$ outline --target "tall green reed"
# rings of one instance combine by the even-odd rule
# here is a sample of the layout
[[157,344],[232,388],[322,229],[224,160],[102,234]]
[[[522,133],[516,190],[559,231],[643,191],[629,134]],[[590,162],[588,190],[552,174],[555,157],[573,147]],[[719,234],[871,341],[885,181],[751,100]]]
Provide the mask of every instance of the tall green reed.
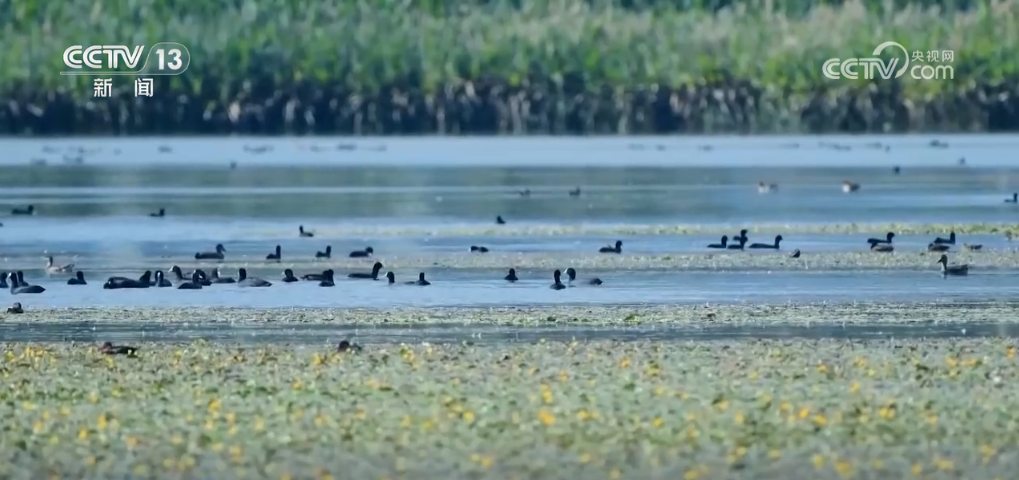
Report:
[[[911,95],[930,95],[965,84],[968,80],[993,81],[1016,75],[1019,61],[1019,0],[961,1],[848,0],[840,5],[794,0],[758,0],[740,3],[717,0],[463,0],[459,1],[361,0],[283,0],[203,2],[172,0],[70,0],[63,2],[30,2],[0,0],[0,9],[11,13],[0,17],[0,29],[6,49],[0,67],[0,83],[30,81],[35,88],[90,90],[90,78],[61,77],[63,50],[71,44],[148,44],[173,40],[189,47],[193,61],[187,74],[195,82],[208,74],[226,82],[270,76],[279,87],[303,80],[345,84],[367,92],[412,77],[425,88],[436,88],[440,83],[489,75],[519,83],[536,74],[553,80],[569,73],[583,73],[589,88],[657,83],[676,85],[712,80],[727,75],[793,91],[807,91],[826,81],[819,66],[829,57],[867,56],[882,41],[895,40],[912,50],[955,50],[955,82],[904,82]],[[836,84],[837,88],[852,88],[854,81]]]

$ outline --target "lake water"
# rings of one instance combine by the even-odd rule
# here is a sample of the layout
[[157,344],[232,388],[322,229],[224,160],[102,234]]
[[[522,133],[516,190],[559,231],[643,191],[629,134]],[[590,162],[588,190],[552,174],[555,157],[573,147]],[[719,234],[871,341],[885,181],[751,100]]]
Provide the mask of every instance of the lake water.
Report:
[[[222,284],[198,291],[164,289],[105,291],[100,286],[109,275],[138,275],[143,269],[166,269],[222,242],[230,260],[243,263],[251,274],[277,280],[282,266],[262,261],[275,244],[303,259],[298,274],[322,270],[327,263],[311,264],[314,252],[332,244],[339,254],[371,244],[379,257],[465,251],[469,245],[482,244],[503,252],[556,253],[585,251],[611,242],[617,235],[499,235],[493,220],[501,214],[512,227],[549,231],[568,226],[620,231],[651,225],[752,225],[764,223],[795,225],[890,223],[1019,223],[1019,209],[1002,201],[1019,189],[1016,136],[944,136],[932,147],[933,137],[746,137],[586,139],[302,139],[0,140],[0,212],[34,204],[36,216],[0,216],[0,269],[24,269],[29,281],[47,287],[45,294],[17,298],[36,307],[113,306],[320,306],[353,307],[581,304],[656,304],[813,301],[980,300],[1011,298],[1015,273],[1004,268],[945,282],[932,267],[926,270],[852,271],[837,268],[806,271],[590,271],[581,277],[600,276],[606,284],[550,291],[550,271],[520,271],[523,281],[510,285],[501,280],[506,269],[428,268],[432,287],[387,286],[382,282],[340,280],[332,290],[305,282],[252,290]],[[654,254],[704,252],[704,245],[718,238],[702,235],[625,235],[626,252]],[[861,250],[866,235],[804,234],[786,242],[790,249],[837,252]],[[45,276],[42,257],[47,253],[85,270],[90,286],[65,286],[66,275]],[[966,237],[990,250],[1010,248],[1000,234]],[[839,190],[844,179],[862,184],[860,193],[847,196]],[[759,195],[755,185],[760,181],[780,185],[777,194]],[[315,239],[297,238],[298,224],[318,232]],[[903,239],[903,246],[922,248],[926,239]],[[401,281],[412,279],[417,271],[396,271]],[[147,217],[160,208],[168,210],[165,218]],[[580,186],[579,198],[566,194]]]

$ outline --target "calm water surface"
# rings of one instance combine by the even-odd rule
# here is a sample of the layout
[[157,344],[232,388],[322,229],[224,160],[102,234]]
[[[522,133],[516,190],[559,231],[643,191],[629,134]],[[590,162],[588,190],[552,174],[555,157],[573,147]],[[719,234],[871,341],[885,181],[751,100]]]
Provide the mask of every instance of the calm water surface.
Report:
[[[1004,299],[1014,295],[1016,271],[989,271],[963,279],[942,279],[933,267],[928,271],[858,272],[839,270],[800,272],[582,272],[606,280],[606,285],[552,292],[548,272],[520,272],[527,279],[513,286],[501,282],[502,270],[428,269],[431,288],[388,287],[382,282],[342,281],[332,290],[302,283],[249,291],[226,285],[190,292],[169,289],[102,291],[102,278],[111,275],[137,276],[140,269],[164,269],[220,242],[228,245],[230,258],[257,261],[278,243],[285,252],[309,256],[329,243],[340,253],[367,245],[387,254],[463,251],[470,244],[484,244],[504,252],[576,252],[612,239],[592,236],[500,236],[496,233],[463,236],[491,226],[496,214],[519,226],[753,225],[757,223],[815,224],[878,223],[1019,223],[1019,209],[1002,201],[1019,187],[1019,165],[1013,159],[1019,136],[940,137],[949,147],[933,149],[923,137],[826,138],[574,139],[425,139],[303,140],[205,139],[50,141],[0,140],[0,211],[35,204],[37,216],[0,216],[0,266],[39,262],[46,251],[85,270],[93,284],[83,287],[64,286],[65,276],[46,277],[41,269],[26,270],[30,282],[46,285],[48,292],[28,299],[32,306],[330,306],[343,307],[772,302],[804,301]],[[702,252],[713,236],[626,236],[628,253]],[[865,235],[810,235],[798,235],[792,248],[830,252],[859,250]],[[993,249],[1009,247],[1004,237],[976,235],[965,240]],[[250,273],[277,280],[280,268],[254,264]],[[864,185],[857,195],[844,195],[839,188],[846,178]],[[779,184],[778,193],[760,196],[755,188],[758,181]],[[321,233],[316,239],[297,239],[296,226],[302,224]],[[922,248],[926,239],[901,239],[904,248]],[[166,219],[146,216],[160,208],[168,209]],[[401,280],[410,280],[417,272],[398,271]],[[583,191],[578,198],[566,193],[577,186]]]

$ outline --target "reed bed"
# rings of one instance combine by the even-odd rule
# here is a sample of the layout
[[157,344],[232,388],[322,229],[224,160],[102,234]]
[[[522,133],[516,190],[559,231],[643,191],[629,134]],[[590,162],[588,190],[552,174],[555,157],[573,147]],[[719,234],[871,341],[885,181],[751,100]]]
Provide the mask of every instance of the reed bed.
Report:
[[[1002,130],[1018,125],[1012,80],[1016,79],[1019,38],[1019,1],[899,4],[853,0],[837,6],[822,4],[806,9],[802,2],[752,2],[719,8],[722,3],[668,2],[628,3],[577,0],[460,2],[444,6],[432,1],[418,5],[396,0],[231,2],[196,5],[165,0],[76,1],[37,5],[14,2],[5,25],[5,60],[0,67],[1,96],[20,103],[0,113],[0,132],[40,134],[97,130],[130,133],[153,131],[297,133],[592,133],[839,131],[874,131],[927,129]],[[122,82],[115,99],[84,110],[93,89],[90,77],[59,77],[68,37],[82,44],[179,42],[188,46],[194,61],[182,76],[159,78],[157,98],[136,103],[129,82]],[[829,57],[865,56],[879,44],[892,38],[912,50],[954,50],[954,81],[832,81],[821,76],[821,64]]]
[[731,341],[682,344],[601,342],[490,346],[440,345],[375,345],[358,354],[338,354],[323,346],[242,348],[201,342],[173,345],[143,344],[137,358],[103,356],[92,348],[62,344],[3,345],[5,387],[0,395],[0,474],[7,479],[72,478],[565,478],[732,478],[1007,478],[1017,467],[1015,422],[1019,396],[1014,343],[1002,339],[924,341]]

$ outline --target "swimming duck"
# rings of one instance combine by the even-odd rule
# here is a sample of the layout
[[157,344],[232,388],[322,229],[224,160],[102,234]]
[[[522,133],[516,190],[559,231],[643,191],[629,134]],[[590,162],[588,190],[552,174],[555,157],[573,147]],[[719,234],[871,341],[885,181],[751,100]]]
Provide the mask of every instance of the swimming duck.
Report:
[[378,280],[379,271],[383,268],[383,264],[381,262],[377,262],[373,265],[372,274],[364,273],[354,273],[348,274],[348,278]]
[[301,279],[308,281],[320,281],[325,280],[327,276],[327,272],[332,273],[332,270],[327,270],[320,273],[307,274],[302,276]]
[[73,263],[60,266],[61,265],[55,265],[52,256],[47,256],[47,265],[46,269],[47,273],[61,273],[72,272],[74,265]]
[[237,282],[238,286],[245,287],[270,287],[272,283],[263,279],[255,277],[247,277],[247,272],[245,268],[240,268]]
[[889,243],[870,243],[870,250],[874,252],[881,252],[885,253],[894,251],[894,247]]
[[282,281],[286,283],[291,283],[300,281],[294,275],[292,269],[284,269]]
[[778,190],[777,184],[767,184],[763,182],[758,182],[758,193],[765,194],[774,192]]
[[14,302],[11,307],[9,307],[6,311],[7,313],[12,314],[20,314],[24,313],[24,311],[22,305],[18,302]]
[[942,244],[949,245],[954,245],[956,242],[956,235],[954,231],[951,231],[948,239],[943,238],[938,236],[932,243],[940,245]]
[[945,252],[949,250],[951,246],[944,244],[940,244],[930,243],[927,247],[927,252]]
[[497,216],[496,221],[497,224],[501,225],[506,224],[506,223],[502,217],[501,216]]
[[581,189],[579,186],[574,189],[569,191],[569,196],[574,197],[579,197],[581,194]]
[[150,279],[151,275],[151,271],[147,271],[138,279],[134,279],[126,277],[109,277],[103,288],[106,289],[127,289],[148,288],[152,285]]
[[221,284],[227,284],[236,283],[236,280],[230,277],[222,277],[221,278],[219,268],[215,268],[211,274],[210,283]]
[[195,259],[217,259],[222,260],[225,258],[224,253],[226,251],[225,247],[221,244],[217,244],[215,248],[215,252],[199,252],[195,254]]
[[99,348],[100,353],[107,355],[118,355],[135,356],[139,349],[137,347],[129,346],[116,346],[107,341],[102,344]]
[[800,258],[801,254],[800,250],[796,249],[797,250],[794,250],[790,256],[790,258]]
[[947,255],[942,255],[938,261],[941,265],[941,272],[943,276],[964,276],[968,275],[969,265],[967,264],[948,266],[948,259]]
[[774,240],[774,244],[758,243],[751,244],[748,248],[753,249],[773,249],[778,250],[780,247],[780,243],[783,239],[782,235],[777,235]]
[[12,215],[34,215],[34,205],[28,205],[25,209],[15,208],[10,211]]
[[871,238],[867,239],[867,243],[872,244],[880,244],[884,243],[891,244],[893,239],[896,235],[892,232],[888,232],[884,240],[877,238]]
[[603,247],[599,249],[599,253],[615,253],[619,254],[622,252],[622,248],[623,242],[618,240],[617,240],[613,246],[609,246]]
[[[569,283],[571,287],[573,282],[576,280],[577,274],[576,270],[572,267],[567,269],[568,284]],[[600,278],[594,278],[586,282],[586,283],[590,285],[602,285],[603,283]]]
[[515,269],[511,268],[508,272],[508,275],[505,276],[504,279],[505,280],[512,283],[518,281],[518,277],[517,277]]
[[854,183],[847,180],[843,182],[842,189],[843,193],[854,193],[860,190],[860,186],[858,183]]
[[354,353],[362,351],[362,347],[360,345],[352,343],[346,340],[342,340],[344,341],[340,341],[337,347],[337,351],[341,353],[345,353],[349,352]]
[[306,232],[302,224],[300,227],[299,225],[299,235],[300,237],[309,238],[314,237],[314,234],[311,232]]
[[324,278],[320,281],[319,286],[322,287],[330,287],[334,286],[334,275],[333,270],[327,270],[323,272]]
[[371,257],[374,252],[373,247],[369,246],[362,250],[356,250],[349,253],[348,258],[362,258]]
[[561,274],[560,270],[555,270],[553,274],[554,279],[554,283],[549,288],[556,290],[561,290],[567,288],[561,281]]
[[725,249],[727,248],[728,240],[728,236],[724,235],[721,238],[721,239],[720,243],[712,244],[707,245],[707,248],[720,249]]
[[394,272],[391,271],[387,272],[386,277],[388,281],[388,285],[394,285],[395,283],[395,276]]
[[85,285],[87,284],[82,271],[77,271],[75,276],[67,281],[67,285]]
[[324,252],[320,251],[316,252],[315,258],[319,259],[323,258],[327,259],[331,258],[331,246],[327,246]]
[[4,288],[4,289],[8,288],[7,277],[8,273],[6,272],[0,272],[0,288]]
[[192,273],[190,281],[181,283],[177,286],[177,289],[197,290],[203,288],[202,282],[199,273],[196,271]]
[[531,191],[528,189],[524,189],[526,190],[519,191],[517,192],[519,196],[524,197],[528,197],[531,195]]
[[414,281],[406,282],[406,284],[411,285],[425,286],[432,285],[425,278],[425,273],[420,271],[419,276],[417,281]]
[[[901,173],[901,169],[900,166],[894,166],[893,169],[893,174],[898,175]],[[887,146],[885,151],[888,151],[889,149]]]
[[174,285],[170,281],[165,279],[164,274],[160,269],[155,272],[155,278],[150,284],[150,286],[154,286],[160,288],[172,287]]
[[732,250],[744,250],[745,248],[747,239],[745,238],[732,239],[735,240],[739,240],[737,244],[730,243],[727,245],[727,249]]
[[274,253],[269,254],[266,256],[266,260],[276,260],[278,263],[281,259],[281,247],[280,245],[276,245],[274,252]]
[[973,251],[979,251],[981,250],[983,245],[981,244],[965,244],[964,242],[963,246],[966,250]]
[[476,246],[472,245],[470,248],[470,251],[473,252],[485,253],[489,252],[489,248],[482,246]]
[[1019,193],[1013,193],[1011,199],[1005,199],[1003,203],[1019,204]]
[[165,217],[165,208],[160,208],[158,212],[156,213],[150,213],[149,216],[151,217],[158,218]]
[[41,286],[37,285],[22,286],[19,282],[16,274],[8,274],[8,279],[10,282],[10,290],[12,294],[36,294],[45,292],[45,288]]

